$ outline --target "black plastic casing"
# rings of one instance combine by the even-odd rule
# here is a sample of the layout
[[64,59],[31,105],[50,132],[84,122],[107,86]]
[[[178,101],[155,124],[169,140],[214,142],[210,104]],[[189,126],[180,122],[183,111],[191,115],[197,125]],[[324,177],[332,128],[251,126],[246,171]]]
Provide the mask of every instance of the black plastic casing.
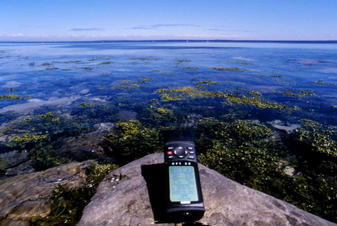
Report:
[[[168,194],[167,201],[168,199],[166,212],[168,217],[171,221],[176,223],[181,222],[194,222],[200,220],[203,216],[205,211],[203,199],[199,173],[195,145],[193,141],[170,141],[165,144],[164,155],[166,167],[167,176],[167,186]],[[178,166],[176,167],[185,166],[192,166],[194,169],[195,179],[198,196],[198,201],[192,201],[188,203],[174,202],[173,203],[170,199],[169,174],[169,166]],[[172,152],[179,147],[183,147],[188,153],[184,157],[177,155],[173,153],[170,155],[166,154],[171,151]],[[168,157],[172,155],[174,157]]]

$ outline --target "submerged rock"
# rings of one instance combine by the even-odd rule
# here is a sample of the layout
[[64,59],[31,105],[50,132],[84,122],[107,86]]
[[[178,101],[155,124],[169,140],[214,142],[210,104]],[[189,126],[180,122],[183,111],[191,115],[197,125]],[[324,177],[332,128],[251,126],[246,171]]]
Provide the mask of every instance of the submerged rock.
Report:
[[[200,164],[199,169],[206,211],[204,217],[199,221],[205,225],[318,225],[335,225],[335,224],[304,211],[288,203],[247,187],[231,180],[208,168]],[[154,224],[153,214],[145,181],[141,174],[141,165],[150,164],[157,164],[163,162],[163,155],[158,153],[146,156],[138,160],[132,162],[114,171],[107,176],[99,186],[95,195],[84,210],[83,215],[78,225],[149,225]]]
[[29,99],[28,102],[24,103],[16,104],[7,106],[0,109],[0,113],[11,111],[22,114],[27,114],[40,107],[45,106],[66,106],[71,104],[78,99],[79,99],[79,96],[72,96],[70,97],[61,97],[63,98],[52,97],[47,100],[35,99]]
[[29,160],[28,152],[26,150],[20,151],[14,150],[14,151],[2,153],[0,154],[0,158],[4,159],[6,162],[6,167],[4,168],[9,168],[14,167],[24,162]]
[[273,120],[275,121],[268,122],[271,126],[279,130],[286,132],[287,134],[291,134],[294,130],[301,127],[301,125],[299,124],[294,124],[284,123],[280,120]]
[[89,89],[84,89],[80,91],[81,96],[82,95],[85,95],[89,93]]
[[7,169],[5,173],[6,176],[13,176],[25,174],[34,172],[35,170],[32,165],[32,163],[31,161],[27,161],[15,167]]
[[86,178],[85,169],[91,161],[79,163],[71,163],[63,166],[47,169],[49,170],[13,177],[6,179],[0,180],[0,225],[29,225],[29,223],[33,218],[46,217],[50,212],[50,206],[51,202],[50,197],[56,185],[61,184],[67,184],[68,187],[74,188],[79,186],[84,183]]
[[137,113],[133,111],[123,110],[122,110],[118,112],[117,116],[121,121],[125,121],[134,120],[137,118]]
[[27,151],[26,150],[20,151],[15,150],[15,151],[6,152],[0,154],[0,162],[1,160],[0,169],[0,174],[7,176],[11,176],[20,175],[22,174],[34,172],[34,168],[32,166],[31,161],[29,161],[29,156]]
[[104,132],[108,131],[114,127],[114,124],[112,123],[108,122],[106,123],[99,123],[94,125],[94,127],[96,130],[96,132]]
[[110,129],[114,127],[114,123],[98,123],[93,126],[95,131],[88,133],[75,137],[68,138],[64,140],[62,145],[55,151],[62,156],[78,161],[83,161],[89,159],[94,159],[104,157],[104,152],[100,144],[103,138]]

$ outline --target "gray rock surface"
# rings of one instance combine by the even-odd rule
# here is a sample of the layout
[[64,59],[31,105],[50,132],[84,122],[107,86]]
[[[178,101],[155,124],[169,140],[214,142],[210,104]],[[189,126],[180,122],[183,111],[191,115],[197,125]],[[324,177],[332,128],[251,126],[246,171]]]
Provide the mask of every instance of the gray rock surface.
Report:
[[22,174],[34,172],[34,170],[31,164],[31,161],[29,161],[29,156],[27,151],[26,150],[20,151],[15,150],[13,151],[2,153],[0,155],[0,173],[9,176],[21,175]]
[[24,162],[29,160],[28,152],[26,150],[22,151],[20,151],[14,150],[14,151],[2,153],[0,154],[0,158],[2,158],[6,160],[6,168],[9,168],[14,167]]
[[[199,164],[199,169],[206,211],[204,217],[199,221],[205,225],[306,225],[310,226],[315,225],[319,226],[326,225],[337,225],[304,211],[288,203],[247,187],[231,180],[208,168]],[[153,215],[145,181],[141,174],[141,165],[148,164],[155,164],[163,162],[163,155],[159,153],[149,155],[128,164],[110,173],[101,183],[98,188],[96,193],[88,205],[84,210],[83,215],[78,225],[150,225],[154,224]]]
[[20,175],[34,172],[36,170],[32,167],[32,163],[29,159],[29,161],[24,162],[17,166],[10,168],[6,169],[5,172],[5,176],[9,177],[12,176]]
[[72,163],[58,167],[52,168],[45,171],[22,175],[0,180],[0,225],[29,225],[30,220],[35,217],[46,217],[50,212],[50,206],[51,202],[49,198],[56,185],[61,184],[66,184],[71,188],[77,187],[84,183],[86,178],[85,169],[92,160],[80,163]]

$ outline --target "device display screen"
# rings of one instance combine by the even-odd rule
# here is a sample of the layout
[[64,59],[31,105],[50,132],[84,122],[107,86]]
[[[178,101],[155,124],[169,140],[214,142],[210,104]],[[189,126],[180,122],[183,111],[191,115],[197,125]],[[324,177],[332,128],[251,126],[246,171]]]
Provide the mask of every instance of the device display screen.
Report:
[[169,182],[170,198],[171,202],[187,202],[198,201],[198,194],[197,187],[196,183],[195,170],[193,166],[169,166]]

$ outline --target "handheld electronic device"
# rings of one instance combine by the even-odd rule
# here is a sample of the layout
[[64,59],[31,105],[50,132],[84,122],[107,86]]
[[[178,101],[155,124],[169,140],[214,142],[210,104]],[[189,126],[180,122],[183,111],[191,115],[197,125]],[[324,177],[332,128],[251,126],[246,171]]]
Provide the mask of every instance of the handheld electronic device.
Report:
[[192,222],[201,219],[205,211],[199,175],[196,150],[195,145],[193,141],[176,139],[166,142],[164,152],[165,163],[167,167],[168,183],[168,195],[167,214],[174,222]]

